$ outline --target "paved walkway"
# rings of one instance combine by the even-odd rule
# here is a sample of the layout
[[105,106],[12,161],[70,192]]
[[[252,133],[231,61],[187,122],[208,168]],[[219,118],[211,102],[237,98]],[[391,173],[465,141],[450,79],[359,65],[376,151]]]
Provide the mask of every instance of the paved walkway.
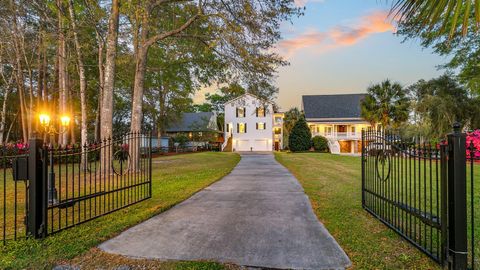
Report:
[[118,236],[100,245],[103,251],[135,257],[169,260],[210,260],[264,268],[325,269],[342,269],[350,265],[349,259],[333,238],[315,216],[308,199],[295,177],[285,168],[275,161],[273,155],[257,154],[242,154],[242,159],[235,169],[227,176],[171,209],[123,232]]

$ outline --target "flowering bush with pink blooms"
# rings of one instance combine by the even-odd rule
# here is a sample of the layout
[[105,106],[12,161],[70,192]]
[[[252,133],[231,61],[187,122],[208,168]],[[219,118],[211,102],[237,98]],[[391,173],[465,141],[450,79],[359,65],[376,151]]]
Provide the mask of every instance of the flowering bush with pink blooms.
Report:
[[471,156],[471,152],[470,147],[473,142],[473,146],[474,150],[472,153],[473,153],[473,158],[480,159],[480,129],[479,129],[472,132],[467,133],[466,143],[467,145],[467,157],[470,158]]
[[17,143],[7,143],[3,145],[0,145],[1,155],[4,156],[12,156],[24,154],[28,152],[28,149],[29,147],[27,143],[15,142]]

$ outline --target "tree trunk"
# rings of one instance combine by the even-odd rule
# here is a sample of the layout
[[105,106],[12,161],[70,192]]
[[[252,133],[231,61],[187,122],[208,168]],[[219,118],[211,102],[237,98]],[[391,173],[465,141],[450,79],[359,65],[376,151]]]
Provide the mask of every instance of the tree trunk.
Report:
[[18,113],[17,113],[11,123],[7,133],[6,134],[5,138],[5,142],[8,142],[10,137],[10,134],[14,124],[17,120],[18,116]]
[[[28,98],[28,110],[26,110],[27,120],[28,139],[29,137],[30,139],[34,126],[33,110],[34,102],[34,97],[33,90],[34,86],[33,79],[33,74],[30,62],[28,60],[25,48],[25,38],[22,32],[22,38],[20,39],[20,43],[22,51],[21,50],[25,63],[25,67],[27,68],[29,84]],[[35,123],[37,123],[36,120]]]
[[[0,116],[0,144],[4,143],[5,128],[6,122],[6,112],[7,108],[8,96],[10,92],[14,77],[12,73],[8,81],[5,76],[3,66],[4,65],[0,66],[0,74],[4,83],[5,89],[5,93],[4,91],[2,110]],[[2,57],[0,53],[0,64],[2,61]]]
[[42,73],[43,57],[44,45],[43,30],[42,21],[38,24],[40,25],[39,34],[39,42],[37,58],[37,84],[36,103],[37,109],[41,107],[41,103],[43,90],[44,82],[44,74]]
[[4,143],[4,136],[6,120],[6,114],[8,95],[10,90],[8,85],[5,91],[3,102],[2,110],[0,120],[0,144]]
[[[58,60],[59,98],[59,114],[61,115],[66,113],[68,109],[67,106],[67,92],[66,63],[66,47],[64,31],[64,25],[62,16],[62,12],[60,9],[58,13]],[[59,145],[65,146],[68,142],[68,130],[64,130],[63,134],[59,135]],[[62,0],[57,0],[57,5],[61,10],[62,4]]]
[[160,86],[159,101],[159,125],[162,130],[165,130],[168,124],[166,120],[167,110],[167,98],[169,90],[169,86],[165,82]]
[[42,89],[41,97],[43,102],[47,102],[48,100],[48,86],[47,81],[48,83],[47,68],[48,63],[47,56],[46,46],[47,45],[43,44],[42,49],[42,54],[43,58],[42,61],[41,70],[40,72],[42,75],[43,80],[41,81],[43,82]]
[[[85,71],[80,43],[78,37],[78,32],[76,22],[76,17],[74,11],[73,4],[73,0],[68,0],[68,6],[71,19],[71,23],[77,58],[79,78],[80,88],[81,124],[81,147],[85,146],[87,142],[87,125],[86,92],[86,84]],[[84,164],[86,162],[81,162]]]
[[104,138],[110,137],[112,136],[113,114],[113,95],[115,76],[115,71],[116,49],[118,37],[119,17],[119,0],[112,0],[112,4],[106,47],[106,57],[104,87],[103,91],[101,117],[101,133]]
[[[70,138],[69,143],[73,145],[77,143],[76,139],[75,128],[75,123],[74,118],[75,120],[75,115],[74,110],[75,112],[74,103],[72,102],[67,103],[68,109],[68,113],[71,117],[70,125],[67,128],[70,134]],[[74,95],[72,85],[68,72],[66,77],[67,79],[67,100],[72,100],[72,96]],[[67,135],[68,137],[68,132]]]
[[147,57],[147,49],[140,47],[137,54],[137,61],[135,73],[134,90],[132,106],[131,132],[138,135],[134,135],[134,140],[130,147],[130,152],[132,169],[135,173],[138,169],[138,165],[140,160],[140,146],[142,138],[141,131],[142,118],[143,96],[144,81],[146,65]]
[[111,170],[111,157],[113,149],[108,143],[111,141],[105,141],[106,138],[112,138],[113,118],[113,102],[115,74],[116,49],[118,38],[119,16],[119,0],[112,0],[111,12],[109,22],[106,46],[106,61],[104,73],[105,73],[102,102],[101,119],[101,134],[103,137],[104,146],[101,151],[101,164],[103,164],[105,173],[110,174]]
[[132,101],[132,107],[131,130],[132,132],[136,132],[141,130],[142,117],[143,113],[142,111],[143,107],[143,99],[144,83],[146,67],[148,49],[141,47],[138,52],[137,57],[137,61],[135,73],[134,86],[134,91]]
[[14,1],[11,1],[11,10],[13,13],[13,31],[12,35],[13,39],[15,55],[16,73],[16,79],[18,94],[19,94],[20,108],[21,124],[22,128],[23,142],[27,142],[29,138],[29,135],[27,123],[27,117],[25,104],[24,89],[24,79],[21,52],[18,35],[19,31],[17,23],[17,18],[16,13],[17,15],[16,7]]
[[101,114],[103,97],[104,79],[104,67],[103,58],[104,44],[103,40],[101,36],[97,30],[96,34],[98,45],[98,60],[99,82],[99,90],[96,119],[95,124],[95,141],[98,141],[97,142],[101,140],[101,135],[100,133],[101,129],[100,124],[101,126]]

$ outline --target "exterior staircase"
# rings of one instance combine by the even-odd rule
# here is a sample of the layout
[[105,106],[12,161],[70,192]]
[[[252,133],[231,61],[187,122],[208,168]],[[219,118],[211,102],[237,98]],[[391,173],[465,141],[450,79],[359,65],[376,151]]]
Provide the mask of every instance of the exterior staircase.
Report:
[[230,137],[232,136],[228,137],[226,144],[224,145],[222,151],[225,152],[232,152],[233,150],[233,146],[232,137]]
[[340,154],[340,146],[337,140],[329,139],[328,140],[328,145],[331,153],[334,154]]

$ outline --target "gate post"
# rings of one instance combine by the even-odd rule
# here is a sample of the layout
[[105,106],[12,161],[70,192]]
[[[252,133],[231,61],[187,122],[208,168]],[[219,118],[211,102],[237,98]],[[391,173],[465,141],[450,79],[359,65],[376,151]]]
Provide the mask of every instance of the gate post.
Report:
[[467,269],[467,217],[466,178],[466,134],[461,133],[461,126],[458,122],[453,125],[454,132],[448,135],[448,152],[449,156],[448,163],[448,257],[448,268],[454,270],[462,270]]
[[149,162],[149,173],[148,171],[149,179],[149,196],[147,197],[151,198],[152,196],[152,131],[150,131],[148,137],[149,135],[149,141],[148,150],[149,156],[148,154]]
[[43,227],[44,215],[44,198],[46,187],[44,179],[44,168],[42,160],[42,156],[43,140],[36,137],[35,132],[29,142],[28,172],[29,178],[28,208],[27,227],[27,234],[32,236],[35,238],[39,238],[43,236],[44,231]]
[[361,174],[362,180],[362,207],[365,207],[365,161],[366,163],[365,156],[365,131],[366,130],[362,129],[361,134],[362,141],[361,142],[361,164],[362,176]]

